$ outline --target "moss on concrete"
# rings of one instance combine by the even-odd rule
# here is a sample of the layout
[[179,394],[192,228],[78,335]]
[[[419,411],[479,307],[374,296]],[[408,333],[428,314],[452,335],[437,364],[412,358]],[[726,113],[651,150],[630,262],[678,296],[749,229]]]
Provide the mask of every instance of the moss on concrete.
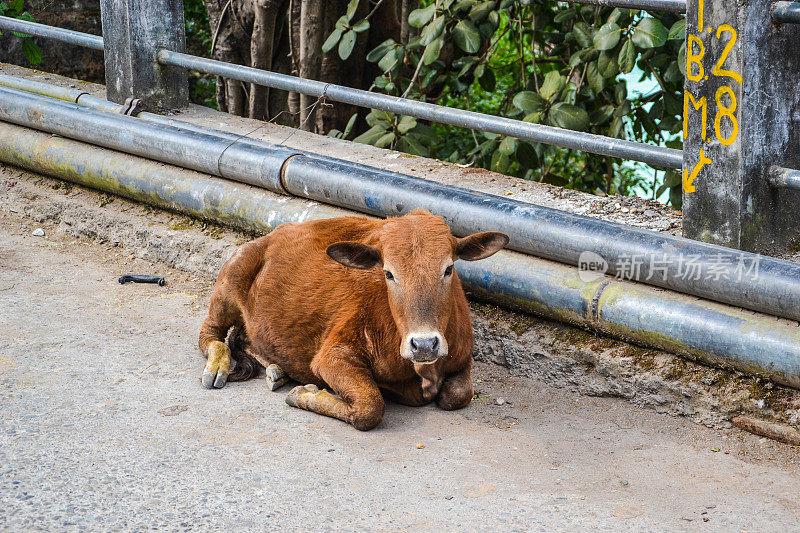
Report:
[[776,386],[770,381],[759,378],[752,378],[748,390],[752,398],[757,401],[763,400],[766,407],[768,407],[778,415],[783,415],[790,406],[794,395],[788,390]]
[[477,302],[473,302],[471,308],[474,314],[488,321],[490,328],[496,332],[506,330],[513,332],[519,337],[540,321],[532,316],[505,310],[495,305]]
[[552,332],[553,336],[560,341],[568,343],[574,346],[587,346],[598,338],[595,334],[578,328],[568,327],[561,327],[557,328],[554,328]]

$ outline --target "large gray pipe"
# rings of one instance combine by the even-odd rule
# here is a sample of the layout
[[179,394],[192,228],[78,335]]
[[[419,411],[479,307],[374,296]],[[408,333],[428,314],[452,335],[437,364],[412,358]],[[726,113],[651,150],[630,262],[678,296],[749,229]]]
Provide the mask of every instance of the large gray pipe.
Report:
[[[711,364],[766,377],[789,386],[800,388],[800,328],[797,323],[634,283],[601,276],[590,280],[573,267],[504,250],[487,260],[472,263],[458,261],[457,271],[473,295],[550,318],[589,328],[649,347],[666,350]],[[265,232],[284,222],[341,216],[350,212],[328,206],[272,193],[261,189],[158,163],[10,124],[0,123],[0,161],[104,191],[210,220],[240,229]]]
[[277,193],[287,193],[374,215],[397,215],[419,207],[444,216],[457,235],[490,229],[508,232],[512,249],[576,266],[585,252],[596,254],[608,262],[608,273],[693,295],[800,321],[800,265],[757,255],[476,192],[332,158],[305,155],[285,147],[270,145],[249,139],[236,141],[230,133],[206,132],[153,123],[0,87],[0,120],[10,122],[266,188]]

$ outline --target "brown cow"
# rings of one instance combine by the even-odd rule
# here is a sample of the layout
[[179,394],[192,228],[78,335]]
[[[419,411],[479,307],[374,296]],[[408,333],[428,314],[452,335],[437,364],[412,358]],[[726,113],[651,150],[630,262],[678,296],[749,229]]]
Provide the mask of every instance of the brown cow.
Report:
[[[268,235],[242,245],[220,271],[211,300],[209,315],[201,327],[199,347],[207,359],[202,382],[207,387],[222,387],[227,380],[244,380],[258,373],[257,362],[265,368],[275,363],[295,380],[309,385],[295,387],[286,398],[288,404],[346,421],[362,431],[379,425],[385,410],[381,390],[394,400],[411,405],[422,405],[436,399],[440,408],[450,410],[467,406],[473,395],[471,376],[473,335],[468,303],[452,264],[456,259],[477,260],[491,256],[509,241],[505,234],[487,231],[456,239],[442,218],[417,210],[407,216],[382,220],[353,217],[283,224]],[[230,328],[232,352],[224,342]],[[228,377],[231,356],[238,363]],[[318,389],[329,386],[337,395]]]

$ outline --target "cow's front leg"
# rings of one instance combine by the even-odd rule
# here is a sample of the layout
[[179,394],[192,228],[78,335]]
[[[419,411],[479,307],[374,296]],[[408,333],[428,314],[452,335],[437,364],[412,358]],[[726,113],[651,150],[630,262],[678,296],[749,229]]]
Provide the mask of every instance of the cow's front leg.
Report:
[[454,410],[462,408],[469,404],[474,395],[474,391],[471,379],[471,369],[468,367],[460,372],[447,377],[442,385],[437,401],[437,405],[444,410]]
[[312,371],[333,389],[336,395],[312,385],[295,387],[286,398],[287,404],[345,421],[351,424],[357,429],[364,431],[372,429],[380,423],[384,415],[385,407],[383,398],[371,372],[364,361],[357,357],[350,348],[338,346],[317,354],[311,364]]

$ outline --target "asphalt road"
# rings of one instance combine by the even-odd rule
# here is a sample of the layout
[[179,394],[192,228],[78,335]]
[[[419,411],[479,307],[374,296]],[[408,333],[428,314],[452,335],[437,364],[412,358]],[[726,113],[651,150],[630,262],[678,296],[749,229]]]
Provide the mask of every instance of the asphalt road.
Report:
[[[410,408],[389,404],[383,424],[364,434],[336,420],[291,408],[283,402],[289,386],[271,394],[261,379],[209,391],[200,386],[203,361],[196,348],[197,333],[208,303],[210,281],[129,258],[122,250],[73,240],[48,227],[46,237],[32,237],[30,222],[0,212],[0,490],[0,530],[132,530],[137,529],[322,530],[595,530],[790,531],[800,524],[800,451],[733,430],[715,430],[635,407],[621,399],[584,397],[543,383],[514,378],[497,366],[478,365],[475,377],[480,396],[464,411],[445,413],[434,407]],[[127,272],[166,274],[168,285],[118,285],[117,276]]]

